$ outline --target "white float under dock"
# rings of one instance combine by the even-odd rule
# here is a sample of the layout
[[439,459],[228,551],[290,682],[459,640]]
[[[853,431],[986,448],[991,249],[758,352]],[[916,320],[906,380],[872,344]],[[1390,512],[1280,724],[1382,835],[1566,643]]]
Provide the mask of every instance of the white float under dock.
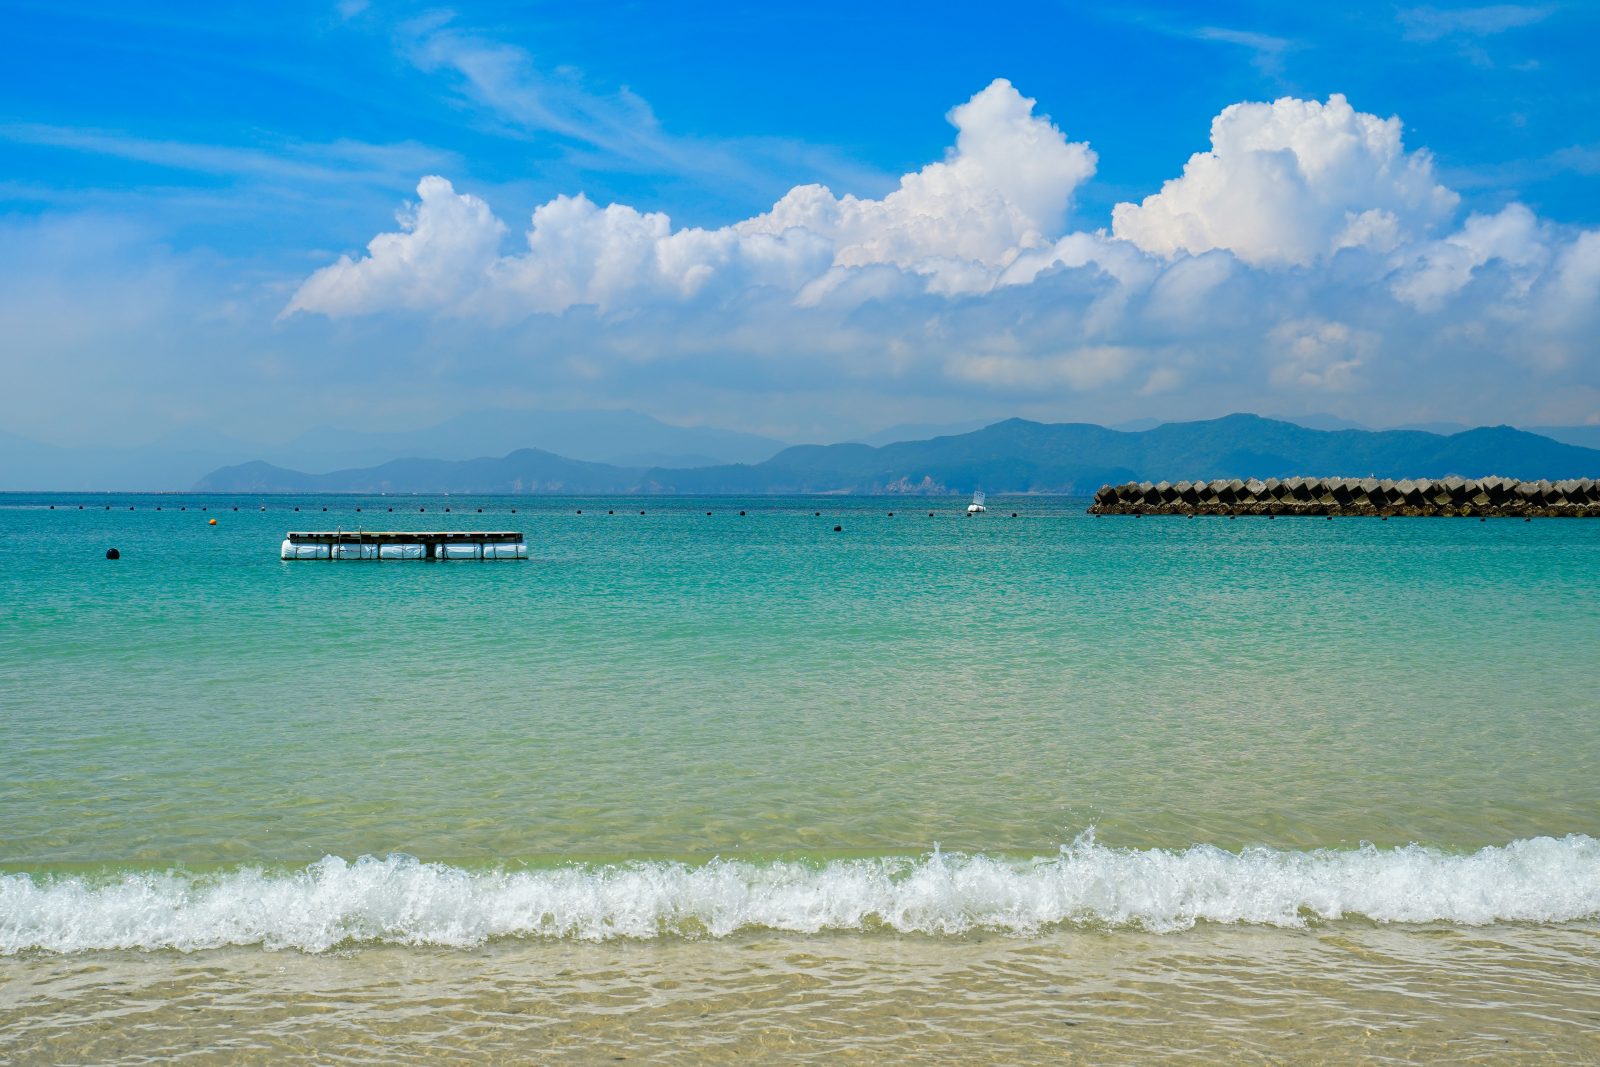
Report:
[[281,560],[525,560],[529,556],[523,534],[518,531],[334,531],[330,532],[288,532],[281,546]]

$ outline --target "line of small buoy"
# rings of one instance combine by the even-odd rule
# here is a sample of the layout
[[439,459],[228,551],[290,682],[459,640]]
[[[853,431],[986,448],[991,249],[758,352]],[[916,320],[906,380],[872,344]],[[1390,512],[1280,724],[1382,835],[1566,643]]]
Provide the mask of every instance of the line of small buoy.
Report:
[[[291,505],[288,510],[295,513],[303,512],[304,507],[299,505]],[[264,513],[270,510],[267,505],[258,505],[258,511]],[[204,512],[209,510],[209,505],[197,505],[197,510]],[[359,513],[364,512],[364,506],[353,506],[352,511]],[[886,516],[890,518],[897,517],[898,511],[887,511]],[[423,505],[417,508],[418,513],[427,513],[427,506]],[[937,511],[928,511],[927,518],[937,518]],[[747,517],[749,512],[741,509],[737,514],[741,517]],[[473,510],[478,514],[484,514],[486,509],[479,507]],[[584,515],[584,509],[580,508],[574,510],[575,515]],[[507,509],[510,514],[519,514],[519,508]],[[164,505],[155,505],[154,510],[159,512],[164,510]],[[85,510],[85,504],[75,504],[76,510]],[[617,513],[615,509],[607,509],[607,515],[613,516]],[[1019,512],[1010,512],[1010,518],[1020,518]],[[822,511],[813,511],[813,517],[822,517]],[[111,504],[105,504],[102,509],[109,511],[113,509]],[[648,509],[640,509],[639,515],[644,516],[648,514]],[[705,511],[707,517],[715,516],[714,510]],[[135,511],[138,505],[128,505],[128,511]],[[453,508],[444,507],[442,512],[453,513]],[[328,512],[329,506],[321,506],[319,511]],[[184,504],[178,510],[186,512],[189,507]],[[385,509],[389,513],[396,511],[392,505]],[[232,511],[239,512],[240,506],[230,506]],[[57,510],[57,505],[50,504],[48,510]],[[972,513],[964,513],[963,517],[972,518]],[[1382,516],[1385,520],[1389,516]],[[778,509],[780,514],[782,509]]]

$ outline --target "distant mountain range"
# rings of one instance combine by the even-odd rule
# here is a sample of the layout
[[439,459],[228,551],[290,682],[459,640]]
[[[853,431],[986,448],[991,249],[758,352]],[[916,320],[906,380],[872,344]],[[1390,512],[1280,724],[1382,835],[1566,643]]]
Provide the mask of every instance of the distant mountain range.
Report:
[[532,447],[585,461],[632,468],[674,468],[761,462],[783,449],[787,443],[762,436],[714,428],[675,426],[633,411],[576,411],[554,412],[491,410],[465,414],[439,424],[414,431],[375,433],[318,427],[280,445],[249,443],[203,430],[174,434],[145,446],[48,446],[0,431],[0,490],[138,491],[187,489],[220,466],[260,461],[295,470],[324,471],[373,466],[411,455],[456,461]]
[[789,447],[762,461],[691,468],[639,467],[575,460],[540,449],[520,449],[500,457],[463,460],[401,459],[374,466],[313,475],[258,462],[222,468],[204,477],[195,488],[211,492],[628,493],[964,493],[972,491],[1089,494],[1103,484],[1125,481],[1308,475],[1394,478],[1498,475],[1526,479],[1600,476],[1600,452],[1505,426],[1473,429],[1449,435],[1410,430],[1318,430],[1252,415],[1238,414],[1214,420],[1166,424],[1142,431],[1122,431],[1089,424],[1043,424],[1014,418],[970,432],[883,445],[851,444]]
[[[660,472],[743,466],[757,467],[778,458],[786,443],[772,438],[709,427],[679,427],[636,412],[599,410],[552,412],[496,409],[465,414],[436,425],[402,432],[366,432],[320,427],[278,444],[252,443],[200,428],[173,434],[150,444],[62,447],[42,444],[0,430],[0,491],[171,491],[211,482],[223,466],[249,470],[248,480],[264,485],[297,482],[303,472],[330,472],[328,484],[351,484],[351,471],[386,468],[374,478],[394,484],[415,484],[394,462],[410,457],[462,461],[504,456],[530,449],[548,456],[523,457],[508,483],[659,486],[666,492],[712,477],[741,485],[768,477],[839,482],[828,470],[810,470],[806,452],[788,456],[754,476],[741,471],[688,477]],[[990,426],[984,419],[959,422],[901,424],[857,439],[856,444],[879,447],[967,436]],[[1098,469],[1124,466],[1126,444],[1104,447],[1085,442],[1066,458]],[[1530,431],[1569,445],[1600,449],[1600,426],[1532,427]],[[1271,420],[1314,430],[1369,430],[1337,416],[1310,414]],[[1159,419],[1140,419],[1111,426],[1111,431],[1138,432],[1161,428]],[[1452,437],[1469,428],[1446,423],[1403,427]],[[839,473],[873,480],[838,453],[828,453],[826,463],[843,462]],[[896,464],[907,458],[897,451],[885,457]],[[1022,462],[1044,461],[1044,457],[1012,456]],[[603,475],[594,465],[617,468]],[[445,475],[428,467],[430,478]]]

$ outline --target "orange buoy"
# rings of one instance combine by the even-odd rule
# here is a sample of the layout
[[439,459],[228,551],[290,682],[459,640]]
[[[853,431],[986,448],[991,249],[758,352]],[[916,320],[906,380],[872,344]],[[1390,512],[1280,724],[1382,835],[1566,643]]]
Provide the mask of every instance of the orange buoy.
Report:
[[213,526],[217,525],[217,519],[212,517],[209,521],[209,525]]

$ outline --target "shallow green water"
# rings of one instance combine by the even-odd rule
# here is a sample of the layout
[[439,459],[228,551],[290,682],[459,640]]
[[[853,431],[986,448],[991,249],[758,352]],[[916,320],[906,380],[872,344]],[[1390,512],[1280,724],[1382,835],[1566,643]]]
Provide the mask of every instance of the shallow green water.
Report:
[[[1600,638],[1600,523],[1560,522],[1093,519],[1072,501],[1016,499],[969,520],[951,500],[430,500],[392,505],[343,498],[253,502],[120,496],[111,512],[45,498],[12,498],[0,512],[5,564],[0,570],[0,860],[9,868],[271,864],[396,851],[459,864],[549,859],[915,853],[934,847],[1006,854],[1049,852],[1087,828],[1114,845],[1312,848],[1415,842],[1467,849],[1535,835],[1600,834],[1596,675]],[[275,550],[285,528],[369,527],[525,529],[534,558],[525,564],[280,563]]]
[[[0,497],[0,1027],[17,1062],[311,1057],[363,1064],[459,1057],[1004,1061],[1288,1059],[1574,1059],[1594,1050],[1600,981],[1600,522],[1092,519],[1077,502],[1018,497],[968,520],[955,500],[141,498]],[[533,558],[523,564],[278,561],[285,530],[352,527],[523,529]]]

